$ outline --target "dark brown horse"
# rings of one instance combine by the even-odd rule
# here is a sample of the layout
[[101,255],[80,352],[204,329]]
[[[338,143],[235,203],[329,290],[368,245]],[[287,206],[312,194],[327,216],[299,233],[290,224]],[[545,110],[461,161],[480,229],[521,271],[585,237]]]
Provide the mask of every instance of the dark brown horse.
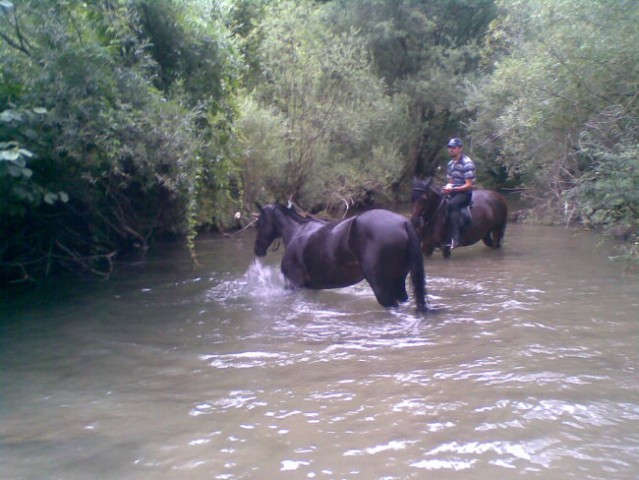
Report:
[[[449,257],[451,253],[450,247],[446,245],[448,239],[450,235],[450,225],[448,221],[448,202],[447,197],[441,193],[441,189],[432,185],[432,176],[424,180],[414,179],[412,187],[412,210],[411,221],[422,238],[422,249],[425,255],[430,256],[436,247],[441,249],[444,257]],[[482,240],[486,246],[495,249],[500,247],[503,239],[507,222],[508,209],[506,201],[503,196],[493,190],[474,190],[472,198],[472,204],[467,212],[469,224],[461,231],[461,246],[469,246]]]
[[328,289],[349,286],[366,279],[372,288],[378,302],[385,307],[393,307],[408,299],[405,282],[410,271],[413,292],[418,310],[427,310],[424,266],[418,236],[409,220],[403,216],[386,210],[379,209],[367,211],[357,216],[336,222],[328,222],[312,218],[304,218],[291,209],[279,204],[270,204],[262,207],[258,205],[260,211],[254,248],[256,256],[265,256],[268,248],[275,239],[282,237],[285,248],[280,268],[290,288]]

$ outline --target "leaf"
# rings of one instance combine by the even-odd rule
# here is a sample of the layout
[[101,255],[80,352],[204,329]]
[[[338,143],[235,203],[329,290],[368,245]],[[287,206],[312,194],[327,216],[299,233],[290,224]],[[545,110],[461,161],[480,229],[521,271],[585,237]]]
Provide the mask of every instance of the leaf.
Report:
[[44,114],[48,113],[47,109],[42,107],[35,107],[37,108],[33,108],[33,112],[37,114]]
[[30,202],[35,202],[35,197],[33,193],[28,189],[23,186],[18,186],[14,188],[13,187],[13,192],[17,197]]
[[56,193],[48,192],[44,195],[43,201],[44,199],[44,202],[50,205],[52,205],[57,201],[58,197],[58,195]]
[[2,160],[15,162],[20,157],[20,153],[18,149],[13,149],[11,150],[5,150],[1,152],[0,153],[0,157]]
[[58,194],[59,200],[63,202],[63,203],[67,203],[69,200],[69,196],[66,192],[62,191],[59,191]]
[[10,176],[17,178],[21,177],[23,175],[22,171],[23,169],[12,164],[9,164],[8,168],[8,172]]
[[22,155],[30,158],[33,157],[34,154],[30,151],[26,149],[20,147],[19,152]]
[[7,123],[11,122],[15,120],[20,121],[22,118],[21,114],[13,110],[9,109],[5,110],[0,113],[0,121]]

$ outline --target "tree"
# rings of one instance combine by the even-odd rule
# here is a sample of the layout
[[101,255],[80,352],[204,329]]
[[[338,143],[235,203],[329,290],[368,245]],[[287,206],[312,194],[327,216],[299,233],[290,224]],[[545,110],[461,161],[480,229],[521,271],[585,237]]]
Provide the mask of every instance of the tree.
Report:
[[[4,174],[0,168],[1,181],[9,184],[0,211],[0,220],[5,233],[1,249],[0,267],[3,281],[29,280],[64,268],[109,275],[113,259],[132,253],[145,253],[152,237],[166,235],[194,235],[197,227],[205,223],[222,225],[232,219],[233,165],[227,153],[229,138],[233,135],[231,98],[237,76],[233,49],[223,24],[212,20],[205,28],[178,15],[177,0],[159,0],[151,3],[108,0],[94,2],[39,0],[0,4],[2,66],[0,70],[0,110],[4,121],[0,128]],[[178,44],[162,43],[173,52],[192,52],[192,56],[177,62],[160,63],[150,41],[166,40],[160,27],[166,27]],[[214,82],[207,85],[203,78],[193,80],[192,71],[205,74],[215,71]]]
[[[318,6],[310,2],[280,2],[274,4],[260,26],[259,60],[261,79],[253,94],[244,104],[246,108],[241,123],[245,147],[245,174],[248,200],[257,197],[261,189],[272,198],[294,198],[311,207],[333,207],[363,202],[374,192],[381,195],[401,174],[402,162],[398,149],[398,133],[405,124],[404,106],[399,98],[395,101],[386,95],[384,83],[374,75],[365,45],[355,31],[334,34],[326,28],[326,6]],[[269,148],[254,148],[264,145]]]
[[[603,0],[581,2],[574,0],[544,0],[536,2],[521,1],[500,1],[501,15],[493,25],[488,51],[494,56],[495,70],[484,82],[475,86],[471,98],[479,113],[471,128],[476,142],[482,144],[486,153],[492,153],[493,161],[506,167],[511,177],[516,177],[535,194],[538,204],[544,204],[566,220],[582,218],[593,224],[602,224],[617,217],[618,203],[622,200],[595,194],[604,190],[613,177],[633,185],[637,172],[628,168],[628,155],[636,151],[637,103],[639,56],[636,46],[639,39],[639,3],[631,1],[610,2]],[[637,203],[626,197],[629,206]],[[614,143],[624,139],[623,147]]]
[[377,73],[389,86],[389,93],[405,95],[409,101],[408,124],[412,127],[404,133],[405,142],[403,153],[408,159],[404,174],[408,176],[434,173],[441,161],[442,147],[449,136],[464,136],[466,119],[473,113],[465,107],[465,85],[476,77],[480,59],[479,45],[496,13],[494,0],[442,0],[435,2],[400,0],[365,0],[354,2],[341,0],[333,3],[332,21],[328,24],[341,31],[353,28],[360,32],[372,54]]

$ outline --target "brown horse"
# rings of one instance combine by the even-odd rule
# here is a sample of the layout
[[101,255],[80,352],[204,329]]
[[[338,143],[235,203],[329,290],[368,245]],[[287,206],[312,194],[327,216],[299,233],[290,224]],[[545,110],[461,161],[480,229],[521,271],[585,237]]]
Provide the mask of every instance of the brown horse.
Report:
[[254,247],[254,253],[258,256],[265,256],[268,248],[275,239],[281,237],[286,248],[281,263],[281,270],[285,277],[289,288],[329,289],[352,285],[366,279],[372,288],[378,302],[385,307],[393,307],[408,299],[405,282],[407,276],[410,272],[417,309],[423,311],[428,309],[423,262],[418,236],[408,219],[398,214],[382,209],[371,210],[338,222],[330,222],[301,216],[291,209],[279,204],[272,204],[264,206],[257,205],[260,210]]
[[[411,220],[422,240],[422,250],[426,256],[430,256],[436,248],[441,249],[444,257],[448,258],[451,253],[451,248],[445,244],[450,235],[450,224],[448,220],[448,196],[441,194],[441,189],[432,185],[432,176],[424,180],[414,179],[412,187],[412,211]],[[461,230],[461,246],[467,246],[472,245],[482,240],[486,246],[495,249],[499,248],[503,240],[507,221],[508,209],[506,201],[503,196],[493,190],[474,190],[472,198],[472,203],[465,214],[469,216],[467,226]]]

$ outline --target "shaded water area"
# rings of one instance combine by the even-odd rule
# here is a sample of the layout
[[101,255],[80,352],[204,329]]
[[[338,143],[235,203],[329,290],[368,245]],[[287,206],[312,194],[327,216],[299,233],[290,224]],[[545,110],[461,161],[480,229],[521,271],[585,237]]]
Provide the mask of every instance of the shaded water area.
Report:
[[509,225],[503,250],[494,252],[480,245],[455,251],[449,261],[437,254],[426,260],[430,301],[438,308],[434,314],[417,314],[412,303],[390,311],[378,306],[366,282],[341,290],[286,292],[279,271],[280,249],[258,263],[252,253],[253,231],[232,238],[212,237],[199,240],[200,268],[195,270],[186,251],[173,247],[156,252],[143,267],[123,269],[110,281],[41,292],[33,301],[3,304],[0,349],[0,474],[3,479],[374,479],[638,479],[639,469],[639,279],[605,257],[610,246],[594,235],[559,228]]

